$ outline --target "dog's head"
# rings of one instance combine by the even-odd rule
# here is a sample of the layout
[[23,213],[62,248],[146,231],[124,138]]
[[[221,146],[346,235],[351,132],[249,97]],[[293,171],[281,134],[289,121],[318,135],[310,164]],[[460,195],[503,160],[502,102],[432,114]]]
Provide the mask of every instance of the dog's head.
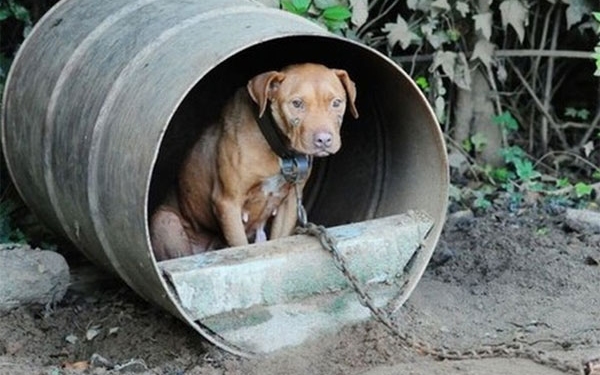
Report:
[[345,70],[331,69],[319,64],[308,63],[289,66],[280,71],[270,71],[259,75],[251,79],[248,83],[247,88],[251,98],[259,106],[259,117],[263,116],[269,102],[276,125],[290,139],[290,145],[295,151],[309,155],[318,156],[326,156],[337,152],[341,146],[340,130],[347,105],[353,117],[358,118],[358,113],[355,105],[356,93],[355,85]]

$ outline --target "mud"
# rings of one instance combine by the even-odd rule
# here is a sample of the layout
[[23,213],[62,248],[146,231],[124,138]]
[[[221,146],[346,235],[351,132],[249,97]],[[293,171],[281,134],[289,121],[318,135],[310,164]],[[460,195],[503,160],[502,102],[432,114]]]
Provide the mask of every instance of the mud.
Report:
[[[570,231],[563,224],[563,215],[532,208],[518,213],[496,212],[483,216],[449,221],[445,229],[437,253],[415,291],[396,317],[401,329],[436,348],[463,350],[484,346],[500,348],[519,343],[547,359],[540,365],[527,358],[466,359],[455,361],[439,361],[407,347],[379,323],[371,322],[347,327],[337,334],[320,338],[301,347],[279,352],[267,358],[255,359],[239,359],[208,345],[186,325],[142,300],[117,280],[98,282],[83,290],[73,289],[60,304],[17,309],[0,315],[0,374],[163,374],[217,375],[224,374],[362,374],[366,375],[407,374],[494,374],[513,373],[539,375],[563,373],[547,366],[580,366],[582,361],[600,356],[600,268],[596,260],[600,259],[600,236]],[[137,365],[110,370],[103,366],[81,370],[67,369],[75,365],[83,366],[95,353],[115,365],[122,365],[134,359]],[[509,356],[522,357],[523,353],[512,351]]]

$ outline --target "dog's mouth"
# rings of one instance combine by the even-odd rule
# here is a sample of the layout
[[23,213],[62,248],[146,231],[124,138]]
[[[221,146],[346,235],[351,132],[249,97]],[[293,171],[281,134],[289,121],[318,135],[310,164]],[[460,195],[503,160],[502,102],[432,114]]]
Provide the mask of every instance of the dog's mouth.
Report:
[[318,150],[312,154],[312,156],[317,157],[326,157],[332,154],[332,152],[325,150]]

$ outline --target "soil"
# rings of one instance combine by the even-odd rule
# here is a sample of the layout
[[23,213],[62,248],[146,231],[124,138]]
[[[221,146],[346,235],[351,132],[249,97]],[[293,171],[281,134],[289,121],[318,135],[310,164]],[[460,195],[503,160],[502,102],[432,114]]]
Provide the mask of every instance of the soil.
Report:
[[[493,345],[496,349],[522,343],[524,350],[509,350],[508,354],[486,359],[437,360],[405,345],[375,320],[347,327],[336,334],[261,359],[241,359],[208,345],[194,332],[183,323],[137,297],[130,289],[113,279],[104,279],[84,289],[73,288],[57,306],[23,307],[0,315],[0,374],[163,374],[167,375],[274,374],[352,374],[375,375],[400,374],[561,374],[558,368],[580,367],[582,362],[600,356],[600,266],[600,234],[572,232],[563,225],[564,214],[533,208],[517,212],[498,211],[479,217],[452,218],[447,223],[436,253],[415,291],[396,317],[403,331],[434,347],[452,350],[464,350]],[[89,368],[87,362],[93,355],[97,366]],[[123,365],[121,370],[109,369],[111,364]],[[86,370],[71,368],[80,365]],[[538,357],[538,364],[530,357]]]

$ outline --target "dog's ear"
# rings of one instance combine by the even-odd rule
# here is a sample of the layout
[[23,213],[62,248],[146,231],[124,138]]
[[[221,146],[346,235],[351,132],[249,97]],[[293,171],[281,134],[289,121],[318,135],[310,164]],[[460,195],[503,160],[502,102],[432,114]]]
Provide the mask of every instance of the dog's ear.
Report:
[[350,111],[354,118],[358,118],[359,116],[355,103],[357,93],[355,84],[350,78],[348,74],[345,70],[338,69],[334,69],[334,73],[335,73],[342,83],[346,91],[348,98],[349,107]]
[[259,108],[259,117],[262,117],[266,109],[268,100],[271,98],[273,93],[278,87],[285,77],[285,74],[275,71],[270,71],[257,75],[248,82],[247,87],[250,96],[254,102],[258,104]]

